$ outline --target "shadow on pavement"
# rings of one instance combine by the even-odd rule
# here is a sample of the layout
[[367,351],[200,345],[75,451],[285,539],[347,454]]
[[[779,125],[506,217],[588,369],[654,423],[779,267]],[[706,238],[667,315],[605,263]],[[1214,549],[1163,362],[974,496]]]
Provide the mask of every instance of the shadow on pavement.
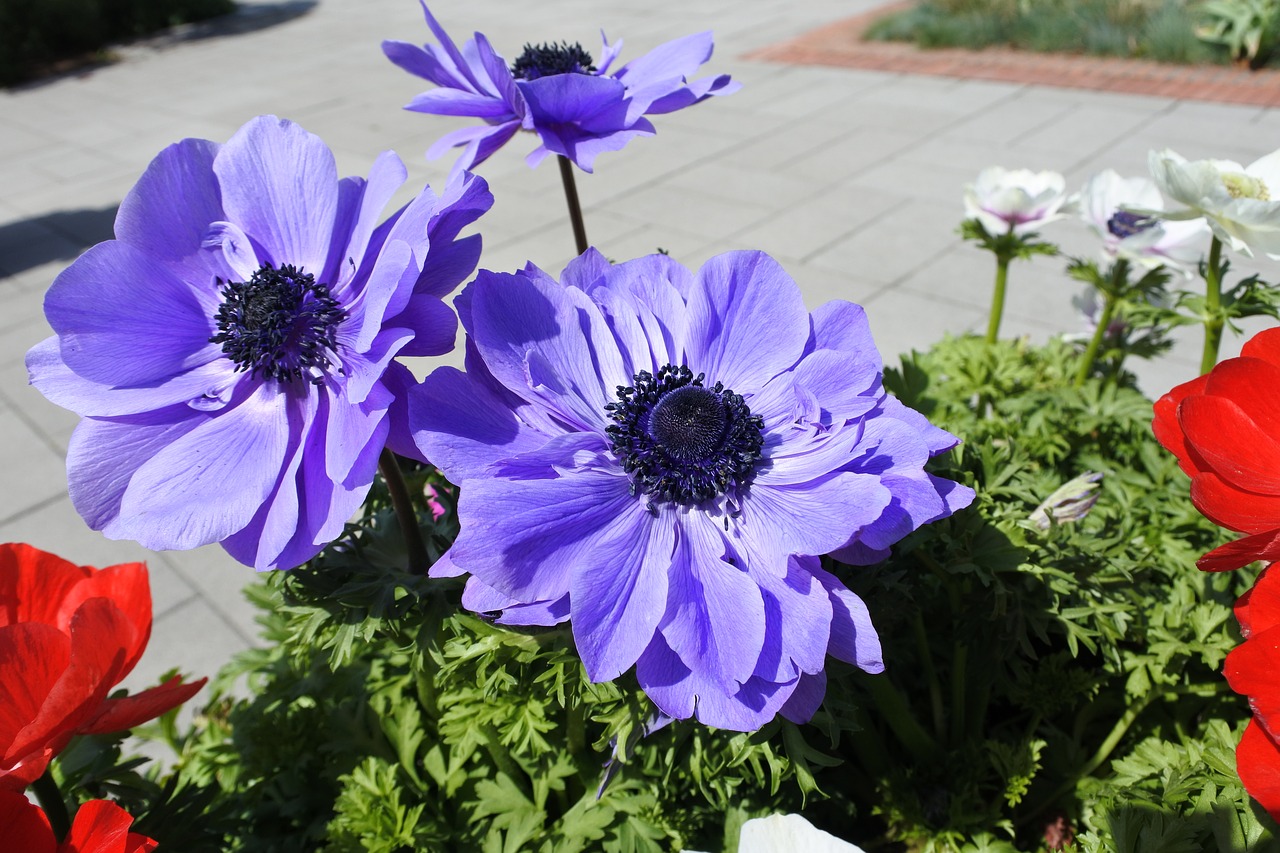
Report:
[[56,212],[24,220],[0,224],[0,275],[17,275],[27,270],[56,261],[72,261],[87,248],[99,242],[113,238],[113,225],[118,207],[113,205],[99,209],[84,209]]

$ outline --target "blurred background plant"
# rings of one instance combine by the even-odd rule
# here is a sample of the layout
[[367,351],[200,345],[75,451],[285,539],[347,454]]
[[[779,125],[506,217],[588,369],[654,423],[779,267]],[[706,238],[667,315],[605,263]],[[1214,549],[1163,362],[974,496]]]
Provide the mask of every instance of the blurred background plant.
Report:
[[65,59],[102,57],[101,50],[112,44],[150,34],[175,25],[203,20],[229,13],[235,9],[234,0],[38,0],[0,0],[0,86],[9,86],[27,79]]
[[886,15],[867,28],[866,39],[889,41],[911,41],[924,48],[957,47],[971,49],[1005,46],[1034,51],[1140,58],[1180,64],[1223,63],[1241,59],[1258,69],[1273,59],[1279,25],[1276,0],[1079,0],[923,0],[909,8]]

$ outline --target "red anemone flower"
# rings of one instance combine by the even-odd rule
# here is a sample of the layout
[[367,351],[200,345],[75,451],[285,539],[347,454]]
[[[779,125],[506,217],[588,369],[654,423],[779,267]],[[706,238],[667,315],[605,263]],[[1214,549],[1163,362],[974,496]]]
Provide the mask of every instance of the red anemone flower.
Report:
[[44,812],[20,793],[0,790],[0,826],[4,827],[9,848],[27,853],[149,853],[157,847],[157,842],[140,834],[127,831],[134,818],[111,801],[96,800],[85,803],[77,812],[67,837],[59,844]]
[[1230,653],[1225,661],[1224,674],[1232,689],[1248,697],[1253,716],[1237,749],[1237,770],[1246,789],[1274,818],[1280,820],[1280,747],[1276,737],[1280,732],[1280,681],[1275,674],[1280,668],[1280,570],[1269,566],[1259,577],[1253,588],[1239,599],[1234,610],[1246,641]]
[[0,546],[0,789],[21,791],[43,773],[48,763],[76,734],[100,734],[130,728],[155,717],[191,698],[208,679],[184,684],[179,676],[133,696],[108,699],[108,693],[133,669],[147,644],[151,628],[151,601],[146,567],[141,563],[123,564],[100,570],[78,566],[25,544],[4,544]]
[[1181,468],[1191,477],[1191,497],[1197,509],[1216,524],[1248,535],[1208,552],[1198,562],[1199,568],[1209,571],[1236,569],[1257,560],[1269,562],[1280,560],[1280,400],[1274,392],[1280,385],[1280,329],[1269,329],[1258,334],[1245,344],[1240,357],[1225,360],[1205,375],[1176,387],[1155,403],[1153,429],[1160,444],[1176,455]]

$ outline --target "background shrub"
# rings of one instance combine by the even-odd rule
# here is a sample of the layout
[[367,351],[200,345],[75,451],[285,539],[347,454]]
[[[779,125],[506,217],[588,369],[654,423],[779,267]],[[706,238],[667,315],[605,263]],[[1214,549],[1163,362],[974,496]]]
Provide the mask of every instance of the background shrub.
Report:
[[56,61],[92,53],[112,43],[145,35],[174,25],[207,19],[232,12],[235,7],[233,0],[37,0],[0,0],[0,85],[11,85],[28,78]]

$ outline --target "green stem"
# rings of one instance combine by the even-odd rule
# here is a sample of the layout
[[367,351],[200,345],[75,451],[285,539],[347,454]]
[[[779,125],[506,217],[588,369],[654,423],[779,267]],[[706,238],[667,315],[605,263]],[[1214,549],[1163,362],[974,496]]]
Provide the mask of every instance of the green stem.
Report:
[[1003,313],[1010,257],[1003,254],[997,254],[997,265],[993,295],[986,338],[986,343],[990,345],[997,341]]
[[408,559],[408,570],[411,574],[426,575],[430,562],[421,531],[405,481],[394,454],[390,449],[384,448],[379,459],[379,469],[388,488],[394,512],[396,516],[405,542]]
[[1084,764],[1035,807],[1021,818],[1020,822],[1029,819],[1053,804],[1062,796],[1072,791],[1078,784],[1080,780],[1091,774],[1107,760],[1136,720],[1158,695],[1154,690],[1139,701],[1130,705],[1117,721],[1102,743],[1088,761]]
[[869,676],[863,680],[881,716],[915,760],[922,762],[932,761],[938,755],[938,747],[936,742],[912,715],[910,707],[886,676],[882,674]]
[[572,163],[568,158],[561,155],[556,155],[558,160],[576,246],[579,255],[587,251],[589,244],[586,237],[585,226],[577,192]]
[[49,821],[56,838],[60,841],[64,840],[69,833],[70,825],[70,820],[65,800],[51,774],[51,770],[46,769],[44,773],[32,783],[33,793]]
[[965,728],[966,712],[966,691],[967,663],[969,650],[967,644],[957,643],[954,653],[951,678],[952,698],[952,709],[950,739],[953,746],[959,747],[963,741]]
[[1113,319],[1117,301],[1116,297],[1109,293],[1102,292],[1103,306],[1093,335],[1082,357],[1081,362],[1074,381],[1074,388],[1082,388],[1094,364],[1103,339]]
[[919,650],[922,668],[928,685],[935,733],[939,738],[944,736],[946,730],[945,719],[946,721],[945,707],[941,686],[934,667],[922,614],[920,611],[916,611],[913,622],[915,637]]
[[1205,314],[1205,338],[1201,366],[1201,374],[1208,374],[1216,364],[1223,330],[1223,318],[1221,314],[1221,277],[1220,260],[1222,247],[1219,238],[1213,236],[1209,256],[1205,270],[1206,293]]

